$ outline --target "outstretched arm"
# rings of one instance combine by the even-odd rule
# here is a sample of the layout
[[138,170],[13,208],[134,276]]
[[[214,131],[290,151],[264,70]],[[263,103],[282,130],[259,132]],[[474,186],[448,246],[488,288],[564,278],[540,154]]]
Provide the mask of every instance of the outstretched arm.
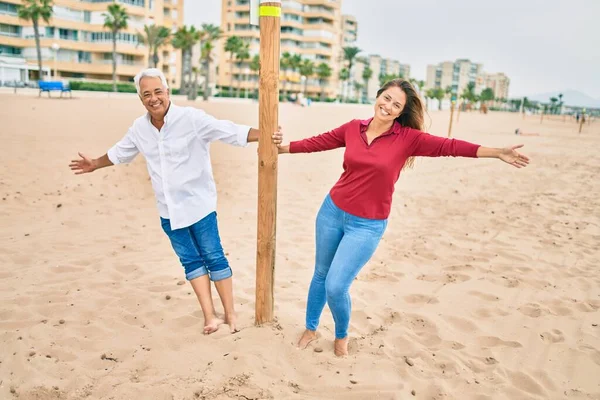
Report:
[[490,148],[471,143],[461,140],[441,137],[422,132],[415,130],[411,130],[412,140],[412,147],[411,156],[441,157],[447,156],[458,157],[487,158],[497,158],[505,162],[518,168],[526,166],[529,162],[529,158],[515,150],[524,146],[519,145],[502,148]]
[[110,160],[107,154],[104,155],[99,158],[95,159],[91,159],[79,152],[80,159],[72,160],[69,166],[74,172],[76,175],[93,172],[98,169],[114,165]]
[[524,146],[522,145],[516,145],[512,146],[503,148],[491,148],[480,146],[477,151],[477,158],[497,158],[515,167],[520,168],[524,167],[528,165],[530,160],[528,157],[522,154],[515,150]]
[[298,141],[293,141],[288,145],[279,146],[279,154],[292,153],[306,153],[326,151],[346,146],[345,145],[345,134],[351,121],[341,126],[325,133],[302,140]]
[[139,153],[139,151],[132,139],[131,129],[122,139],[111,148],[110,148],[106,154],[96,159],[92,159],[78,152],[80,159],[72,160],[69,166],[75,173],[77,175],[86,173],[90,173],[98,169],[121,163],[130,163]]

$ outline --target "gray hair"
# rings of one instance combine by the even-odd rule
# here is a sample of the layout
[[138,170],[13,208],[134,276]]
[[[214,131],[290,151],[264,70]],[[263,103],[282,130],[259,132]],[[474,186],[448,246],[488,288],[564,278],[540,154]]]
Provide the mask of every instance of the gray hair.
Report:
[[164,74],[159,69],[155,68],[148,68],[141,71],[134,77],[134,81],[138,95],[140,94],[140,82],[143,77],[156,77],[160,78],[162,84],[165,89],[169,88],[167,80]]

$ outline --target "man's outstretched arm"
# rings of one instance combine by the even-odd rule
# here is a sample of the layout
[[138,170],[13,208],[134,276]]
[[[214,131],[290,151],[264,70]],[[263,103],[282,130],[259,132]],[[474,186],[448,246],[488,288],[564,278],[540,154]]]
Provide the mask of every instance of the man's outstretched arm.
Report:
[[110,160],[107,154],[104,155],[96,159],[91,159],[81,153],[77,153],[81,157],[80,159],[72,160],[69,166],[75,173],[76,175],[93,172],[98,169],[114,165]]

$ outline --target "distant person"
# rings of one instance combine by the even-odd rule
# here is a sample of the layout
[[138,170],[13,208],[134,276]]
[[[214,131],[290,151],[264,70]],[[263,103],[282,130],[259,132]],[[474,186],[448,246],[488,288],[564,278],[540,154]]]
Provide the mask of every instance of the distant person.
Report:
[[[223,250],[219,234],[216,211],[217,200],[209,150],[210,143],[216,141],[244,147],[250,142],[258,142],[259,131],[250,127],[223,120],[219,120],[196,108],[178,106],[172,103],[166,78],[162,72],[155,68],[148,68],[136,75],[134,79],[139,98],[148,112],[135,120],[124,137],[99,158],[93,159],[79,153],[80,159],[72,160],[70,167],[77,175],[92,172],[98,169],[122,163],[130,163],[140,152],[144,155],[157,203],[161,225],[184,269],[186,278],[190,283],[199,301],[204,317],[204,334],[210,334],[218,330],[219,326],[224,323],[228,324],[232,333],[237,332],[233,294],[232,271]],[[224,310],[224,320],[217,316],[213,305],[210,283],[211,279],[218,291]],[[281,144],[281,133],[273,134],[273,143]]]
[[520,128],[517,128],[515,131],[515,135],[522,136],[540,136],[540,134],[538,133],[525,133],[520,130]]
[[305,330],[298,342],[299,348],[306,348],[310,342],[317,338],[317,330],[325,304],[329,305],[335,324],[334,353],[339,356],[348,355],[348,331],[351,314],[351,301],[349,289],[356,276],[373,255],[386,229],[391,208],[394,186],[403,168],[412,165],[414,157],[445,157],[496,158],[517,168],[528,166],[529,158],[517,151],[522,145],[511,146],[503,148],[489,148],[464,141],[436,136],[423,132],[424,111],[421,99],[412,84],[402,79],[395,79],[386,83],[377,93],[373,117],[365,120],[355,119],[320,135],[294,142],[279,148],[280,153],[305,153],[325,151],[345,147],[343,173],[324,200],[316,218],[316,245],[315,268],[308,292],[306,309]]

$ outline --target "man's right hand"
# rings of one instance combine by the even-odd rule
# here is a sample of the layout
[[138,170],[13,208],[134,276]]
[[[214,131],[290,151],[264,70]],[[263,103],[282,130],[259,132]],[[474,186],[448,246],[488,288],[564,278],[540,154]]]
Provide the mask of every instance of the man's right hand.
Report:
[[80,153],[77,154],[82,158],[76,160],[72,160],[69,166],[75,173],[76,175],[93,172],[97,167],[93,159],[87,157]]

